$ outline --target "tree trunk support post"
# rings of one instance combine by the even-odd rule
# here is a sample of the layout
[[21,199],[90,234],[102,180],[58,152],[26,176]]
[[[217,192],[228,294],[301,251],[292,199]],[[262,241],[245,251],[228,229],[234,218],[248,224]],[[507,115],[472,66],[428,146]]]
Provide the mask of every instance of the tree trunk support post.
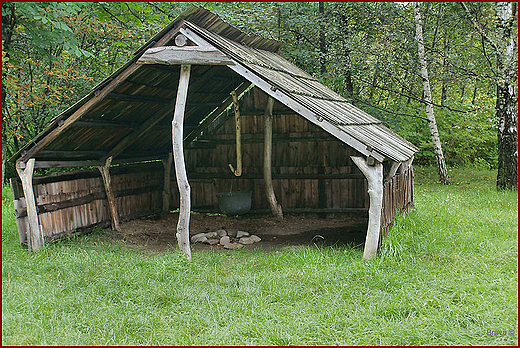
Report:
[[171,191],[171,170],[173,158],[172,159],[172,154],[173,153],[169,152],[167,158],[161,160],[164,167],[164,174],[163,197],[163,201],[162,210],[165,214],[169,212],[170,199]]
[[173,160],[174,160],[177,183],[180,195],[180,202],[179,217],[176,236],[177,238],[179,249],[185,254],[188,261],[191,261],[191,253],[189,235],[189,226],[191,205],[190,190],[190,186],[187,177],[185,165],[183,145],[183,125],[190,74],[191,65],[181,65],[179,81],[172,125]]
[[39,223],[35,198],[32,181],[35,164],[35,158],[30,158],[27,163],[21,162],[17,162],[16,167],[17,172],[21,180],[26,203],[27,213],[29,225],[29,235],[27,236],[28,248],[31,251],[38,251],[44,247],[44,238]]
[[274,100],[272,97],[268,97],[267,104],[264,115],[264,178],[265,190],[272,214],[276,217],[281,220],[283,219],[283,214],[281,205],[277,203],[277,202],[272,183],[272,140],[273,118],[273,112]]
[[368,260],[372,259],[376,256],[379,240],[381,221],[383,197],[383,164],[375,160],[373,167],[366,163],[369,162],[361,157],[351,156],[351,158],[367,179],[368,183],[368,192],[370,200],[368,225],[365,243],[363,259]]
[[110,156],[105,160],[105,164],[102,166],[97,166],[101,174],[105,190],[107,200],[108,204],[112,230],[116,231],[120,230],[119,222],[119,218],[115,202],[115,198],[112,190],[111,183],[111,177],[109,171],[112,160],[112,156]]
[[236,141],[236,158],[237,168],[235,169],[232,164],[228,164],[229,167],[233,174],[238,177],[242,175],[242,165],[241,142],[241,125],[239,108],[238,99],[234,89],[231,93],[233,105],[235,125]]

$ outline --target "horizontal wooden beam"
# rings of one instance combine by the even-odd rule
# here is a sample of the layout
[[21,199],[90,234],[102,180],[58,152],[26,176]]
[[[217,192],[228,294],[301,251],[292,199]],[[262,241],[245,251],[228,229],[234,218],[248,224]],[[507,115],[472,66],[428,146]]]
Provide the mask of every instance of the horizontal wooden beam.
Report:
[[109,94],[108,94],[107,98],[126,101],[145,102],[157,104],[163,104],[172,105],[174,101],[174,99],[167,99],[156,97],[150,96],[136,95],[132,95],[122,94],[113,92]]
[[[363,174],[359,173],[350,173],[328,174],[297,174],[287,173],[279,174],[273,173],[272,176],[273,179],[281,180],[286,179],[299,179],[303,180],[310,179],[327,180],[350,179],[364,179]],[[192,173],[194,172],[188,174],[190,181],[208,180],[217,179],[237,179],[234,175],[226,173]],[[263,177],[262,173],[242,173],[242,175],[239,179],[262,179]]]
[[[364,214],[368,212],[368,209],[364,208],[284,208],[284,213],[296,213],[294,214],[303,213],[358,213]],[[214,212],[217,210],[216,207],[212,207],[204,206],[198,207],[194,206],[193,210],[197,212]],[[270,209],[251,209],[249,213],[259,213],[261,214],[266,213],[271,213]]]
[[156,47],[148,49],[139,59],[136,63],[141,64],[152,64],[175,65],[179,65],[183,64],[190,65],[234,65],[233,61],[216,49],[212,47],[188,46],[179,47],[175,46],[165,46],[161,47]]
[[[75,167],[98,166],[103,165],[105,161],[97,160],[71,161],[50,161],[40,160],[35,162],[35,168],[56,168]],[[112,160],[112,164],[122,164],[146,161],[156,160],[160,160],[164,154],[158,154],[160,155],[125,158]]]
[[50,150],[42,150],[37,154],[37,158],[44,157],[42,158],[55,157],[80,158],[84,157],[88,157],[97,158],[106,153],[103,151],[72,151]]

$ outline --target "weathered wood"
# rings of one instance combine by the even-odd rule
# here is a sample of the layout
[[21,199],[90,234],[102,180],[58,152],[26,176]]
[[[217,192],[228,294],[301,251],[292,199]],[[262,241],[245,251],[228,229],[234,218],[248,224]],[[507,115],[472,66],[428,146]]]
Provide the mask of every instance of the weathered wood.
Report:
[[111,179],[109,171],[112,160],[111,156],[106,159],[106,160],[104,165],[98,167],[102,177],[104,186],[111,219],[111,225],[113,230],[118,231],[120,230],[119,222],[119,218],[115,203],[115,199],[112,190],[111,183]]
[[264,171],[264,180],[266,196],[271,210],[272,214],[279,219],[283,219],[283,214],[281,205],[278,203],[274,192],[272,180],[272,143],[273,121],[272,111],[274,103],[274,99],[269,96],[264,115]]
[[150,96],[134,95],[123,94],[119,93],[112,92],[107,95],[108,100],[109,99],[127,101],[134,102],[138,102],[142,103],[143,102],[155,104],[165,104],[170,105],[173,101],[168,99]]
[[[322,118],[301,103],[295,100],[288,94],[271,84],[239,62],[235,61],[235,65],[230,65],[229,68],[233,70],[270,96],[302,116],[314,124],[323,129],[355,149],[362,154],[368,156],[372,156],[381,162],[385,159],[385,156],[372,149],[368,152],[367,146],[344,131],[338,128],[332,124],[327,122],[323,122]],[[183,28],[181,32],[198,45],[209,45],[209,43],[192,30],[188,28]]]
[[[19,236],[19,240],[21,244],[27,244],[28,242],[27,235],[29,230],[30,230],[27,217],[26,219],[27,213],[25,199],[23,196],[23,188],[21,187],[21,183],[13,178],[11,178],[10,181],[11,190],[13,197],[13,202],[15,210],[16,220]],[[22,215],[25,214],[25,217]]]
[[148,49],[139,59],[136,63],[141,64],[153,64],[176,65],[232,65],[234,62],[215,48],[211,47],[189,46],[178,47],[176,46],[164,46],[162,47],[156,47]]
[[170,151],[167,158],[162,160],[162,163],[164,167],[164,175],[163,198],[163,202],[162,211],[164,212],[168,212],[169,210],[170,199],[171,191],[171,170],[173,158],[172,159],[172,154]]
[[102,151],[71,151],[49,150],[43,150],[38,153],[38,157],[56,157],[61,158],[65,157],[70,158],[75,158],[90,157],[97,158],[100,156],[104,154],[104,152]]
[[[115,157],[125,150],[129,146],[136,141],[163,119],[170,114],[171,106],[167,105],[168,106],[163,107],[157,112],[152,116],[151,116],[138,128],[124,138],[111,150],[109,152],[106,157]],[[106,160],[106,158],[102,158],[101,160]]]
[[[311,174],[303,173],[299,174],[291,173],[272,173],[272,179],[303,179],[301,180],[310,179],[328,179],[332,180],[347,179],[354,179],[365,178],[362,174],[355,173],[351,174],[351,173],[328,174],[322,173],[309,173]],[[189,175],[190,180],[199,179],[232,179],[235,177],[231,174],[226,173],[200,172],[190,172]],[[263,174],[257,173],[243,173],[241,177],[245,179],[263,179]]]
[[35,158],[30,158],[27,163],[21,162],[17,162],[16,165],[17,172],[21,180],[25,199],[26,206],[29,225],[27,240],[28,242],[29,250],[34,251],[38,251],[44,247],[44,239],[41,230],[38,218],[32,180],[35,166]]
[[367,260],[373,259],[376,255],[380,237],[380,232],[383,196],[383,164],[377,161],[374,166],[369,166],[364,158],[361,157],[351,156],[351,158],[365,176],[367,178],[368,186],[368,191],[370,199],[369,214],[369,218],[363,258]]
[[185,46],[187,42],[187,38],[182,34],[178,34],[175,38],[175,40],[174,41],[176,46],[181,47]]
[[236,149],[236,156],[237,168],[235,169],[232,164],[228,164],[229,168],[230,168],[234,175],[238,177],[242,175],[242,163],[241,140],[241,122],[240,117],[239,106],[237,96],[235,90],[231,91],[231,95],[233,103],[233,107],[235,124]]
[[[25,160],[31,157],[37,152],[51,142],[76,121],[98,104],[111,92],[115,89],[124,81],[141,67],[141,64],[131,63],[116,76],[108,80],[107,83],[100,87],[86,102],[63,121],[60,126],[56,127],[51,131],[25,154],[20,159]],[[155,46],[161,46],[166,44],[179,30],[184,23],[181,22],[170,30],[155,43],[151,42]]]
[[401,162],[396,161],[392,161],[391,164],[390,168],[385,178],[385,182],[386,182],[392,178],[393,177],[394,177],[397,171],[401,165]]
[[[229,97],[224,100],[220,107],[213,111],[201,122],[199,126],[188,135],[184,141],[185,144],[189,144],[197,137],[201,134],[203,130],[219,116],[226,110],[233,101],[231,94]],[[250,86],[250,83],[243,83],[235,89],[235,94],[239,96]]]
[[187,177],[185,165],[183,143],[183,132],[184,114],[189,83],[191,65],[181,65],[180,72],[179,82],[174,114],[172,122],[172,133],[173,155],[175,166],[175,170],[180,197],[180,202],[179,217],[176,236],[180,250],[184,253],[189,261],[191,261],[191,253],[189,235],[190,209],[191,209],[190,186]]

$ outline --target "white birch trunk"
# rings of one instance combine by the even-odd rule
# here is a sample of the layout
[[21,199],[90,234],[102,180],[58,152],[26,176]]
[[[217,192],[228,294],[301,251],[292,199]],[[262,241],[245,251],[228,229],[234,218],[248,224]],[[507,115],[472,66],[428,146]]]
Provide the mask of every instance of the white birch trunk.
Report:
[[172,122],[172,135],[173,153],[177,182],[180,195],[180,203],[179,216],[176,235],[179,247],[182,253],[186,255],[188,261],[191,261],[191,253],[189,235],[189,228],[191,204],[190,198],[190,186],[187,177],[185,165],[183,146],[183,126],[185,109],[190,75],[190,65],[181,65],[179,82],[175,106],[174,115]]
[[431,138],[436,161],[439,178],[442,184],[449,184],[450,182],[446,165],[442,149],[433,108],[431,91],[425,54],[423,35],[423,28],[420,10],[420,3],[416,2],[414,5],[414,10],[416,26],[416,38],[418,46],[418,56],[421,69],[421,74],[423,82],[424,98],[426,106],[426,114],[428,121]]

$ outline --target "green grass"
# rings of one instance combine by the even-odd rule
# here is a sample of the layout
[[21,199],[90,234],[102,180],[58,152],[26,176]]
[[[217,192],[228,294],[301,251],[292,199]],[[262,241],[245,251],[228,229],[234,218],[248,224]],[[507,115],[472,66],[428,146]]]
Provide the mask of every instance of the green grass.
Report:
[[[435,183],[435,174],[432,168],[416,168],[415,211],[397,218],[391,234],[385,239],[378,258],[370,262],[362,262],[362,250],[343,247],[268,251],[200,251],[193,254],[193,263],[187,263],[178,252],[149,254],[109,242],[105,235],[111,231],[99,230],[92,234],[48,244],[41,253],[28,253],[19,246],[9,189],[4,189],[2,208],[2,342],[6,345],[362,345],[518,345],[518,199],[517,192],[497,192],[494,187],[494,172],[455,168],[450,174],[455,184],[446,187]],[[487,330],[515,330],[515,334],[489,335]]]

